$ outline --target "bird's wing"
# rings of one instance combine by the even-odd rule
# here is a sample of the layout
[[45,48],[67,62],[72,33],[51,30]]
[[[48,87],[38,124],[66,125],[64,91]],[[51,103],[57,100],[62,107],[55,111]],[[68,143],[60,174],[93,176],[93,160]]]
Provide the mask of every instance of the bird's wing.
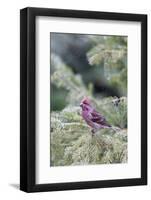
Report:
[[105,118],[105,117],[95,110],[93,110],[90,115],[91,120],[96,123],[99,124],[106,126],[110,126],[107,122]]

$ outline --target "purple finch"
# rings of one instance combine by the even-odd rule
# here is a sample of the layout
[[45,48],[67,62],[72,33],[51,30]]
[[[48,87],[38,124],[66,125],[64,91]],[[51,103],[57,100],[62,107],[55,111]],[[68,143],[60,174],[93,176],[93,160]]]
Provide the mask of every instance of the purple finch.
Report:
[[104,116],[95,110],[91,104],[90,100],[86,97],[81,101],[80,106],[82,109],[82,116],[83,118],[86,122],[92,129],[91,131],[94,136],[95,132],[99,130],[99,129],[103,129],[107,128],[107,129],[111,128],[109,129],[114,129],[106,120]]

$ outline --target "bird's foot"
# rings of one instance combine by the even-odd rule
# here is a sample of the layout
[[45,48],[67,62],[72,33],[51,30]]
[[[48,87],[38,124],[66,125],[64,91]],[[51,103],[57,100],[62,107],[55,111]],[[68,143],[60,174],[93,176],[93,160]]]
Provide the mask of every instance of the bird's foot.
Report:
[[93,137],[95,135],[96,131],[97,130],[93,129],[91,130],[92,136]]

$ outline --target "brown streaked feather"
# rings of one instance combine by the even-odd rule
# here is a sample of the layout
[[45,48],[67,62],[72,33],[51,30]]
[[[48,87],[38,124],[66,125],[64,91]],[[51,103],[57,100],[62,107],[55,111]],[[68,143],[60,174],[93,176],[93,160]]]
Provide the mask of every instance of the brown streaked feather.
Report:
[[109,126],[110,128],[110,126],[107,122],[105,118],[99,113],[97,111],[93,110],[91,113],[91,120],[96,123],[100,124],[104,126]]

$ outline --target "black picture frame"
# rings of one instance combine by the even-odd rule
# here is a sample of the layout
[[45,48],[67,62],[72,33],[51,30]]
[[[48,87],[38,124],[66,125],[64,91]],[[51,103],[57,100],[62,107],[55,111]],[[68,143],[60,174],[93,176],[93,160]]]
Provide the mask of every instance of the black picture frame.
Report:
[[[27,8],[21,9],[20,14],[20,190],[27,192],[38,192],[49,191],[81,189],[115,187],[127,186],[140,185],[147,185],[147,15],[141,14],[112,13],[110,12],[100,12],[77,10],[50,9],[46,8],[35,8],[29,7]],[[35,124],[35,110],[36,112],[35,104],[36,100],[35,89],[36,85],[35,84],[36,77],[35,73],[36,69],[35,60],[35,31],[36,29],[35,20],[37,16],[49,16],[71,18],[98,19],[137,22],[141,22],[141,91],[141,178],[124,179],[116,180],[104,180],[96,181],[78,182],[64,183],[42,184],[36,184],[35,179],[36,165],[35,160],[35,156],[36,152],[35,147],[36,143],[35,142],[36,133]]]

